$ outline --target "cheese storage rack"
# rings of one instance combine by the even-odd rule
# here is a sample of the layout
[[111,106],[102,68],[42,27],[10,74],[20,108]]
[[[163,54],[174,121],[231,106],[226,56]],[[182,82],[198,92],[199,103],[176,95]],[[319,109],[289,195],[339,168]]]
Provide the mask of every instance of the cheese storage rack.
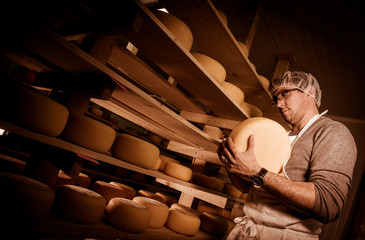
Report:
[[[96,14],[75,23],[67,23],[68,16],[58,15],[65,23],[59,28],[58,22],[50,16],[25,23],[20,20],[16,30],[11,29],[1,47],[1,55],[15,63],[39,72],[66,72],[72,74],[92,74],[105,76],[115,85],[110,92],[87,96],[90,101],[131,122],[168,140],[167,150],[215,164],[221,165],[216,154],[219,141],[217,134],[212,136],[202,129],[201,124],[216,128],[231,129],[250,116],[224,92],[222,88],[175,38],[142,2],[137,0],[120,3],[104,1],[101,6],[94,6],[94,10],[100,8],[101,16]],[[243,90],[248,101],[261,108],[265,117],[279,121],[279,114],[269,106],[270,94],[262,87],[258,75],[241,52],[234,37],[227,26],[223,24],[211,1],[184,1],[184,5],[189,7],[189,11],[199,13],[201,17],[205,17],[207,21],[195,21],[192,14],[186,14],[187,9],[179,5],[182,1],[163,0],[167,10],[184,20],[192,30],[197,45],[204,46],[204,53],[215,57],[227,70],[227,80],[236,84]],[[48,137],[0,120],[0,127],[14,134],[48,145],[87,156],[102,162],[139,172],[156,178],[158,182],[174,188],[183,193],[209,202],[220,207],[225,207],[228,201],[243,203],[242,199],[234,197],[170,177],[160,172],[145,169],[104,154],[81,147],[58,138]],[[124,41],[134,44],[142,55],[137,56],[125,48]],[[94,37],[91,47],[85,47],[84,43],[90,36]],[[39,11],[51,13],[55,9],[42,6]],[[208,38],[204,31],[208,24],[212,37]],[[172,78],[181,88],[167,80]],[[201,240],[210,238],[202,233]],[[67,9],[72,6],[61,5]],[[141,56],[152,62],[142,60]],[[119,10],[122,17],[118,18]]]

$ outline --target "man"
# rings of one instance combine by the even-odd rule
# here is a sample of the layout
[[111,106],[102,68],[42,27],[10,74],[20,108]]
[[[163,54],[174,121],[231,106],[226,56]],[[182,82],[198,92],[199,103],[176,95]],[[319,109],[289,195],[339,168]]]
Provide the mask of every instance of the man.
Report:
[[322,224],[330,222],[337,219],[344,205],[350,186],[357,153],[355,142],[351,134],[344,125],[319,114],[318,109],[321,102],[321,91],[317,80],[310,74],[302,72],[287,72],[271,82],[269,89],[273,96],[273,103],[278,109],[283,117],[292,127],[289,133],[292,146],[290,159],[283,166],[282,172],[278,174],[268,172],[257,164],[254,152],[254,136],[250,136],[247,150],[239,153],[230,137],[220,145],[217,152],[231,177],[232,182],[236,187],[241,188],[249,181],[253,183],[243,208],[244,216],[235,219],[236,227],[232,230],[227,239],[318,239]]

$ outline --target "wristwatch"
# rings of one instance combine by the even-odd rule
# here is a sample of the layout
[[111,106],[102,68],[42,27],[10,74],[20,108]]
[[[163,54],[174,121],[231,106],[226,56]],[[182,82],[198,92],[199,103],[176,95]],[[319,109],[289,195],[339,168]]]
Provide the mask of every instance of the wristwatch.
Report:
[[251,176],[252,182],[254,186],[255,187],[260,188],[263,183],[264,183],[264,179],[267,172],[268,171],[264,168],[260,168],[262,169],[256,174]]

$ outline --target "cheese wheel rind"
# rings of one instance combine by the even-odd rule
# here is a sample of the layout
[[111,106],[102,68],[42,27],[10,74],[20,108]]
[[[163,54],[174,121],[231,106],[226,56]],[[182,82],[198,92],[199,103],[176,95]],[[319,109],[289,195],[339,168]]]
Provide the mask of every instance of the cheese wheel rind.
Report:
[[68,220],[79,223],[88,224],[95,223],[99,221],[103,216],[106,203],[105,199],[99,194],[94,191],[79,186],[73,185],[63,185],[58,188],[56,192],[55,203],[55,207],[59,215]]
[[190,51],[193,43],[193,35],[191,31],[187,25],[181,20],[172,14],[160,11],[154,11],[155,16],[164,24],[167,29],[171,32],[187,51]]
[[28,129],[51,137],[55,137],[61,134],[65,127],[70,113],[66,107],[43,94],[36,91],[36,90],[16,84],[5,84],[0,87],[0,107],[1,111],[0,118],[19,125]]
[[116,134],[115,130],[109,126],[96,120],[79,113],[71,112],[66,126],[64,130],[61,135],[61,137],[71,142],[84,147],[95,151],[104,153],[109,151],[114,141]]
[[139,203],[144,205],[150,210],[151,214],[149,225],[149,227],[154,228],[159,228],[163,227],[166,222],[169,212],[169,208],[166,204],[162,203],[161,202],[150,198],[139,196],[136,197],[132,200],[135,201]]
[[107,182],[101,181],[95,181],[92,185],[91,190],[92,190],[98,193],[102,196],[103,196],[106,201],[106,204],[108,204],[111,199],[117,197],[123,197],[123,198],[127,196],[127,192],[125,191],[121,188],[114,184],[111,184]]
[[234,197],[240,198],[239,197],[241,196],[242,192],[243,191],[241,191],[235,187],[232,183],[225,183],[225,185],[223,191],[225,193]]
[[262,117],[263,115],[262,111],[259,108],[252,104],[246,102],[242,102],[241,105],[242,108],[247,112],[250,117]]
[[203,212],[200,217],[201,223],[200,229],[210,234],[215,236],[222,237],[226,234],[229,226],[228,219],[225,218],[216,214],[212,213]]
[[224,90],[236,103],[241,104],[244,100],[244,94],[242,90],[240,88],[233,84],[229,82],[224,82],[222,85],[222,86]]
[[17,174],[5,172],[0,172],[0,187],[2,192],[0,208],[1,216],[3,219],[2,223],[11,226],[31,226],[37,224],[46,219],[50,212],[55,198],[55,193],[52,188],[45,184],[33,179]]
[[224,184],[226,183],[222,180],[215,177],[208,176],[201,173],[195,172],[194,174],[193,172],[192,182],[196,184],[204,187],[218,191],[222,191],[224,188]]
[[199,230],[201,221],[200,221],[199,217],[190,213],[179,208],[170,208],[168,217],[165,226],[171,230],[180,234],[187,236],[193,236],[197,234]]
[[193,173],[191,169],[178,163],[172,162],[167,162],[165,165],[164,169],[164,173],[175,178],[179,179],[183,181],[190,181]]
[[109,183],[113,185],[114,185],[120,188],[124,191],[126,195],[125,198],[130,199],[132,200],[136,195],[136,190],[133,188],[129,186],[118,182],[113,181]]
[[158,161],[159,156],[160,152],[159,148],[152,144],[146,141],[128,134],[119,134],[116,138],[112,147],[111,150],[112,155],[117,158],[136,165],[148,169],[153,169]]
[[135,201],[129,199],[123,198],[113,198],[108,204],[105,209],[107,222],[117,228],[127,232],[134,233],[141,233],[147,229],[150,221],[151,213],[149,209],[144,205]]
[[223,84],[226,78],[226,71],[225,69],[219,62],[212,58],[206,55],[199,53],[195,53],[193,52],[191,53],[205,69],[208,73],[212,75],[212,76],[219,84]]
[[270,119],[262,117],[254,117],[246,120],[240,123],[229,135],[232,139],[238,151],[243,152],[247,150],[248,141],[249,135],[254,135],[254,150],[257,161],[260,166],[272,172],[277,173],[281,171],[283,164],[290,156],[291,146],[287,132],[280,124]]

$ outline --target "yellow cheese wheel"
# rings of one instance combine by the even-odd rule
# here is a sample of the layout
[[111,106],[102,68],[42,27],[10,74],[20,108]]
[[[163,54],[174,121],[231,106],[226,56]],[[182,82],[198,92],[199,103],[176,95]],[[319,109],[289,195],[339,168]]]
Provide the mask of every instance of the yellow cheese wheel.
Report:
[[92,190],[81,187],[74,185],[62,185],[57,189],[56,194],[55,203],[55,207],[57,211],[60,216],[66,219],[74,222],[86,224],[90,224],[98,222],[103,216],[106,203],[105,199],[99,194]]
[[164,173],[175,178],[179,179],[183,181],[190,181],[192,176],[192,170],[189,168],[178,163],[172,162],[167,162],[165,165],[164,169]]
[[156,170],[156,171],[160,168],[161,164],[161,162],[162,162],[160,157],[159,157],[155,165],[152,169],[152,170]]
[[141,233],[147,229],[150,221],[151,213],[149,209],[144,205],[132,200],[124,198],[113,198],[105,208],[107,222],[113,226],[126,232],[133,233]]
[[103,111],[101,109],[94,106],[91,106],[88,111],[96,116],[101,117],[103,116]]
[[107,182],[101,181],[95,181],[92,185],[91,190],[92,190],[98,193],[103,196],[106,201],[106,204],[108,204],[111,199],[116,197],[120,197],[125,198],[127,195],[127,191],[126,191],[123,189],[114,184],[111,184]]
[[193,35],[191,31],[187,25],[181,20],[173,15],[172,14],[160,11],[155,11],[154,14],[176,38],[182,45],[187,51],[190,51],[193,43]]
[[146,141],[136,137],[126,134],[119,134],[116,138],[111,150],[112,155],[117,158],[136,165],[148,169],[153,169],[157,162],[160,154],[159,148],[152,144]]
[[160,155],[161,163],[160,168],[159,166],[159,170],[163,171],[166,163],[169,162],[181,163],[179,161],[170,157],[164,155]]
[[173,196],[163,192],[156,192],[155,194],[161,197],[162,197],[163,200],[165,204],[169,207],[171,207],[171,205],[178,202],[177,198]]
[[249,50],[247,46],[247,45],[240,41],[237,41],[239,47],[243,55],[247,58],[248,58],[249,54]]
[[109,126],[96,120],[86,116],[82,114],[71,112],[66,127],[62,133],[62,137],[67,140],[73,143],[95,151],[104,153],[110,150],[115,138],[116,134],[115,130]]
[[223,84],[226,78],[226,71],[225,69],[219,62],[212,58],[206,55],[199,53],[192,53],[194,52],[191,53],[205,69],[219,84]]
[[158,201],[162,203],[164,203],[164,201],[162,197],[158,195],[157,195],[154,193],[147,190],[142,189],[137,192],[137,196],[140,196],[150,198]]
[[224,189],[224,185],[226,183],[222,180],[215,177],[208,176],[201,173],[195,172],[193,175],[192,180],[195,184],[208,188],[218,191],[222,191]]
[[125,191],[126,195],[125,198],[131,199],[132,200],[136,195],[136,191],[135,189],[131,187],[126,185],[119,182],[112,181],[111,183],[110,181],[110,184],[114,185],[120,188],[124,191]]
[[235,187],[232,183],[225,183],[224,187],[223,192],[234,197],[240,198],[239,197],[241,196],[242,192],[243,191],[241,191]]
[[187,236],[193,236],[197,234],[199,230],[200,226],[200,221],[199,217],[195,215],[183,210],[179,208],[170,208],[168,217],[165,226],[171,230],[180,234]]
[[173,209],[178,209],[185,212],[190,213],[188,214],[194,215],[198,217],[200,216],[200,213],[196,210],[190,207],[186,206],[182,204],[176,203],[175,203],[171,205],[170,210]]
[[217,213],[217,207],[210,204],[205,203],[201,201],[200,200],[196,209],[199,213],[200,214],[199,217],[203,212],[216,213]]
[[91,183],[91,178],[87,175],[81,172],[77,175],[71,175],[71,177],[73,180],[75,185],[86,188],[89,188]]
[[67,174],[64,171],[60,170],[58,174],[54,184],[53,185],[53,189],[56,190],[57,190],[59,186],[64,185],[74,185],[74,182],[72,178]]
[[55,198],[55,194],[52,188],[45,184],[33,179],[17,174],[12,173],[0,172],[0,185],[1,193],[0,210],[2,219],[3,219],[2,223],[12,227],[17,226],[29,226],[37,224],[46,219],[49,214]]
[[219,16],[224,24],[227,25],[228,21],[228,20],[225,14],[220,9],[216,9],[218,13]]
[[28,129],[51,137],[55,137],[61,134],[65,127],[70,113],[66,107],[55,101],[45,95],[30,88],[19,85],[12,85],[8,84],[2,85],[0,83],[0,107],[1,111],[0,118]]
[[150,210],[151,214],[149,225],[149,227],[154,228],[160,228],[164,226],[166,222],[169,212],[169,207],[165,204],[153,199],[145,197],[137,196],[132,200],[144,205]]
[[222,86],[224,90],[236,103],[241,104],[244,100],[244,94],[242,90],[233,84],[228,82],[224,82],[222,85]]
[[254,134],[254,152],[259,165],[274,173],[279,173],[281,170],[284,162],[289,158],[291,149],[290,148],[290,143],[288,135],[285,129],[278,123],[270,119],[261,117],[247,119],[239,124],[230,134],[238,150],[242,152],[246,151],[249,136]]
[[243,102],[242,101],[241,106],[246,112],[250,117],[262,117],[263,115],[262,111],[259,108],[252,104],[246,102]]
[[259,75],[259,80],[261,83],[264,89],[268,90],[269,89],[270,81],[265,77],[261,75]]
[[219,237],[223,237],[227,232],[229,224],[227,219],[223,217],[213,213],[203,212],[200,217],[201,222],[200,229],[209,234]]

